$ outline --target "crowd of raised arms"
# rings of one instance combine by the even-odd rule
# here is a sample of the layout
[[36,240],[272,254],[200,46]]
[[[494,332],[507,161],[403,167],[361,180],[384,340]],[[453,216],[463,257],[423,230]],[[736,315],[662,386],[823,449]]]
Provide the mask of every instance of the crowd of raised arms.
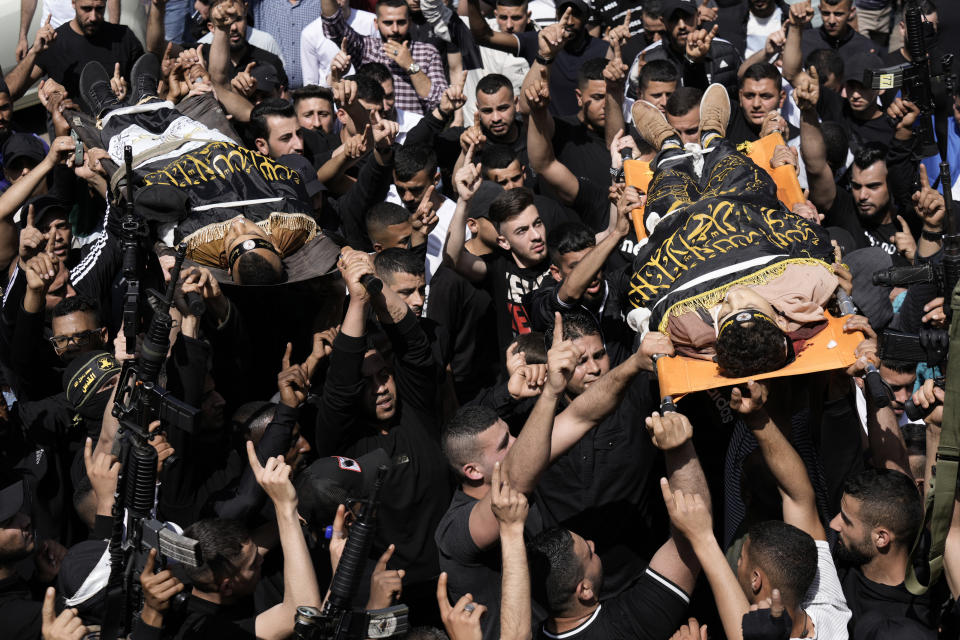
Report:
[[40,0],[5,0],[0,79],[0,626],[2,640],[160,639],[743,640],[957,640],[960,636],[960,356],[950,357],[951,340],[960,344],[960,202],[960,0]]

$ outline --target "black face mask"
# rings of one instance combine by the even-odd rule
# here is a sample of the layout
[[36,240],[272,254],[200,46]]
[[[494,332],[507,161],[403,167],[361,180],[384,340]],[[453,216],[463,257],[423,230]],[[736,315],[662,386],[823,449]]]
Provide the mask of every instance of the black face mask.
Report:
[[104,413],[107,407],[112,392],[112,388],[103,389],[91,397],[80,408],[76,410],[78,414],[87,420],[99,422],[102,421]]

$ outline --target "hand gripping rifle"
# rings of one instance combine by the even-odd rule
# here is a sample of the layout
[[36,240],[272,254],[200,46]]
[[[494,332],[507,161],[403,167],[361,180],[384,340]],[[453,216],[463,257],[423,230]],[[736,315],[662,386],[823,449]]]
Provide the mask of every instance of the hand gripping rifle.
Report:
[[375,533],[379,493],[382,487],[387,471],[387,466],[379,466],[375,485],[368,499],[361,502],[361,509],[351,528],[339,563],[331,583],[329,596],[321,611],[314,607],[301,606],[297,609],[294,636],[297,640],[361,640],[367,638],[387,638],[404,634],[408,631],[408,606],[398,605],[374,611],[352,610],[352,601],[357,593]]
[[[198,410],[176,399],[159,384],[159,373],[166,359],[170,343],[169,335],[173,322],[169,311],[179,279],[185,252],[185,245],[180,245],[165,294],[150,290],[148,299],[153,309],[153,315],[139,358],[126,360],[122,367],[112,414],[120,422],[113,451],[122,463],[113,510],[114,525],[109,546],[111,567],[107,588],[107,602],[101,637],[110,640],[125,637],[132,629],[134,615],[140,609],[142,597],[138,578],[150,549],[157,549],[160,567],[170,560],[194,566],[202,564],[199,543],[176,533],[154,517],[158,456],[150,441],[149,425],[156,420],[192,434]],[[127,350],[136,345],[135,335],[127,338]]]

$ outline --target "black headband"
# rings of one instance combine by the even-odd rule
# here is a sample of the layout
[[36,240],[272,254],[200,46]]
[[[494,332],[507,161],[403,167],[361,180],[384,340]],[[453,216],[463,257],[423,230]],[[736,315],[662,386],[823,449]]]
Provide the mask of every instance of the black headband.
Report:
[[[727,328],[734,324],[742,325],[751,322],[766,322],[774,326],[779,330],[780,328],[770,316],[756,309],[745,309],[734,314],[720,325],[718,336]],[[788,335],[784,332],[784,338],[786,345],[786,360],[784,365],[791,363],[795,360],[796,354],[793,342]]]
[[270,241],[262,238],[250,238],[234,246],[230,253],[228,260],[229,267],[232,269],[236,261],[244,254],[255,249],[265,249],[279,256],[278,251]]

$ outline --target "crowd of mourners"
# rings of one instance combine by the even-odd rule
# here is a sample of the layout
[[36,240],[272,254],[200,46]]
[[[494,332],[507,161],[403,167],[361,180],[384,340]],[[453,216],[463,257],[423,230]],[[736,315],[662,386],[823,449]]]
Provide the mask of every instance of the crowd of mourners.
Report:
[[[959,245],[951,219],[960,188],[960,69],[960,3],[952,0],[368,0],[45,0],[21,0],[15,64],[0,75],[0,639],[162,638],[657,639],[955,639],[960,637],[960,507],[955,508],[960,415],[948,397],[951,262]],[[46,124],[25,128],[13,106],[35,99]]]

